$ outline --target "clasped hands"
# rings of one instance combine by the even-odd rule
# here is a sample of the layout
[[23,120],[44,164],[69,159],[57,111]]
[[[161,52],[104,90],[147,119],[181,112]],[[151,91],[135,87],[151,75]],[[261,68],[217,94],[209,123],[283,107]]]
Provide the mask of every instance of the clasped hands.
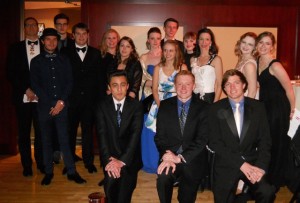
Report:
[[180,157],[179,157],[169,150],[166,150],[166,153],[163,155],[162,160],[162,161],[158,167],[157,172],[158,174],[162,174],[162,172],[166,169],[165,175],[166,174],[168,174],[171,167],[172,167],[172,173],[174,173],[176,169],[176,164],[180,163],[181,161]]
[[110,162],[105,166],[105,172],[106,170],[110,178],[111,177],[116,178],[120,178],[121,176],[121,169],[124,165],[125,164],[121,161],[113,157],[111,157],[109,158]]
[[62,100],[58,100],[55,106],[56,107],[51,107],[49,114],[53,116],[57,115],[59,114],[62,109],[63,111],[64,106],[64,102]]
[[240,169],[251,183],[254,184],[257,182],[259,182],[265,173],[265,171],[261,169],[246,162],[240,167]]

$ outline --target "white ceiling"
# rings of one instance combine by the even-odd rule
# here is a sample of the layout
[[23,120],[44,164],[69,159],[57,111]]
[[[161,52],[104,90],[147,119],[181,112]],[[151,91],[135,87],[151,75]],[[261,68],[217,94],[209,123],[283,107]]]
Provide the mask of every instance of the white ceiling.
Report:
[[[25,9],[42,9],[59,8],[79,8],[81,6],[81,2],[79,1],[44,1],[25,1]],[[70,3],[65,3],[65,2],[69,2]]]

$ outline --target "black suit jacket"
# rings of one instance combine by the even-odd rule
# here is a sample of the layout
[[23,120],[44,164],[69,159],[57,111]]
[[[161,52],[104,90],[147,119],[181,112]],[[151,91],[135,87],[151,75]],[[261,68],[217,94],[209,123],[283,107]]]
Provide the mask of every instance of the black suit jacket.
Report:
[[[174,40],[177,42],[182,53],[183,56],[184,50],[184,46],[183,42],[176,39]],[[161,48],[163,51],[163,46],[165,41],[164,40],[163,38],[161,41]]]
[[96,124],[97,128],[97,135],[99,143],[100,157],[104,168],[109,162],[109,158],[114,157],[120,160],[125,163],[129,170],[138,171],[142,166],[141,156],[140,141],[142,128],[143,118],[143,109],[141,103],[134,99],[128,96],[126,97],[121,117],[121,125],[122,126],[118,127],[117,120],[117,112],[116,112],[113,99],[111,95],[108,95],[103,101],[99,103],[96,114],[97,118]]
[[229,102],[228,98],[223,99],[211,106],[209,113],[209,145],[216,154],[215,159],[214,174],[215,184],[227,184],[229,188],[234,186],[240,175],[240,168],[243,163],[247,162],[264,170],[267,171],[270,160],[270,153],[271,141],[266,113],[263,104],[256,100],[245,97],[244,108],[244,117],[243,126],[241,132],[241,137],[239,138],[236,126],[232,108]]
[[[7,74],[8,78],[12,85],[13,91],[12,99],[14,104],[18,104],[23,103],[23,97],[25,93],[28,88],[31,88],[30,75],[29,65],[28,62],[26,44],[26,40],[24,40],[14,44],[10,47],[8,54],[7,65]],[[42,52],[42,45],[40,41],[40,49]]]
[[82,61],[76,49],[74,41],[72,44],[65,48],[61,48],[61,53],[65,53],[69,57],[71,64],[72,68],[73,82],[73,86],[71,94],[69,98],[70,106],[75,107],[81,104],[91,105],[95,105],[95,103],[99,97],[103,98],[106,93],[105,90],[106,89],[105,84],[105,75],[100,70],[100,66],[101,56],[100,51],[95,48],[88,46],[84,60]]
[[208,138],[207,125],[207,104],[201,100],[193,96],[190,105],[186,121],[183,135],[181,134],[177,104],[177,96],[161,101],[161,103],[158,111],[157,124],[157,132],[154,139],[159,152],[161,158],[165,154],[166,150],[170,150],[176,154],[176,152],[182,144],[183,151],[182,155],[185,159],[187,164],[192,167],[197,168],[200,174],[204,173],[204,168],[202,164],[205,164],[205,159],[206,159],[204,151],[207,143]]

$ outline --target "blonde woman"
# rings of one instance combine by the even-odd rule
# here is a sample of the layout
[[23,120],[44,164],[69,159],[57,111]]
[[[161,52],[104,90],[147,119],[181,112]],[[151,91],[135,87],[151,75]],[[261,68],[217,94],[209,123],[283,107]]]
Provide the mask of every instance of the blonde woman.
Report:
[[295,107],[295,98],[292,86],[288,75],[281,63],[276,59],[274,59],[273,52],[275,48],[275,43],[276,43],[274,35],[270,32],[264,32],[257,36],[256,44],[259,56],[258,61],[258,74],[259,72],[258,80],[260,85],[259,98],[265,105],[267,115],[269,123],[270,134],[272,139],[271,156],[271,160],[267,176],[269,181],[278,189],[285,184],[285,176],[284,178],[288,149],[289,138],[287,135],[290,119],[293,116]]
[[251,32],[246,32],[248,33],[243,34],[237,42],[235,46],[235,55],[238,56],[238,60],[237,64],[235,68],[244,74],[247,80],[248,84],[248,89],[245,93],[245,96],[252,98],[257,98],[258,96],[257,91],[258,87],[257,80],[257,65],[255,57],[256,49],[255,45],[255,41],[257,36],[255,33]]

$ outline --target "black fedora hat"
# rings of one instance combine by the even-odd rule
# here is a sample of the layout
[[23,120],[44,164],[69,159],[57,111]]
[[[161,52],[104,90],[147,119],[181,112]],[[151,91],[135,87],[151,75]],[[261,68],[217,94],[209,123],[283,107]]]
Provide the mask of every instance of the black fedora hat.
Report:
[[53,28],[45,28],[43,31],[43,32],[41,36],[42,41],[46,36],[56,36],[59,41],[60,39],[60,35],[56,32],[58,31]]

